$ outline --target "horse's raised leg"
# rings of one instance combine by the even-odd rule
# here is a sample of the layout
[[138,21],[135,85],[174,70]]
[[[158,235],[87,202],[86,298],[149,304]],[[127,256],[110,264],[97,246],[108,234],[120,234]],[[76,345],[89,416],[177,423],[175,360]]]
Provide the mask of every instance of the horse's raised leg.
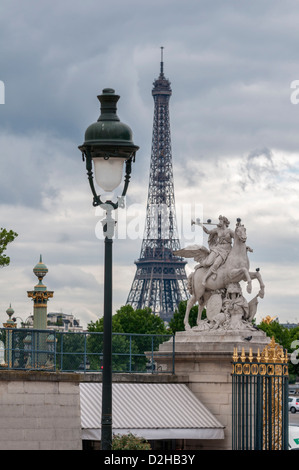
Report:
[[241,267],[243,268],[239,268],[233,269],[230,273],[230,274],[231,279],[238,278],[241,274],[242,276],[244,281],[247,281],[247,292],[250,294],[252,290],[252,279],[248,270],[246,267]]
[[246,289],[249,294],[252,292],[252,284],[251,280],[247,282],[247,287]]
[[260,290],[258,294],[260,298],[263,298],[264,296],[265,285],[264,284],[261,275],[259,271],[259,269],[257,269],[256,272],[249,272],[250,278],[253,279],[258,279],[259,284],[260,286]]
[[198,305],[198,313],[197,320],[196,324],[198,325],[202,318],[202,316],[203,304],[199,302]]
[[247,292],[250,294],[252,291],[252,282],[251,278],[252,279],[247,268],[245,266],[243,269],[244,277],[247,282]]
[[194,294],[188,299],[187,303],[185,315],[184,320],[185,329],[186,331],[192,328],[190,326],[189,323],[189,316],[191,308],[195,305],[196,301],[196,298]]

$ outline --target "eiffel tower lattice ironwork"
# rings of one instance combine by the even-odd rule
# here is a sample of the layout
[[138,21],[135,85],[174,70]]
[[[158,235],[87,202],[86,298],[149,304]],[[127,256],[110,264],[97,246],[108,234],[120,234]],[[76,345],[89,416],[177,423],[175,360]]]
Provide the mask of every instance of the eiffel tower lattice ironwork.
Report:
[[154,112],[151,159],[147,207],[144,238],[142,243],[140,257],[135,263],[137,267],[135,275],[127,301],[135,309],[150,307],[153,313],[160,316],[165,322],[170,320],[180,301],[188,299],[187,279],[185,268],[186,262],[181,258],[173,255],[173,251],[180,249],[180,243],[178,235],[175,206],[169,112],[169,100],[172,93],[170,81],[164,77],[163,48],[161,48],[160,76],[154,81],[152,92],[154,103]]

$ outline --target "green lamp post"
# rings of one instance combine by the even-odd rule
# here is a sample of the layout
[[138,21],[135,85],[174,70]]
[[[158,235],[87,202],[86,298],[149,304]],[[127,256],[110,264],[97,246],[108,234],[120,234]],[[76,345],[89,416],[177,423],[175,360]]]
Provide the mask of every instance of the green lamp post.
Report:
[[[112,442],[112,249],[115,221],[112,217],[112,211],[123,205],[123,199],[127,191],[130,179],[132,164],[139,146],[134,145],[132,138],[132,132],[129,126],[121,122],[117,115],[117,103],[120,97],[110,88],[105,88],[98,98],[101,104],[101,114],[97,121],[89,126],[86,131],[84,144],[78,147],[82,153],[83,161],[86,160],[86,168],[93,199],[93,206],[101,206],[106,212],[106,218],[102,221],[105,240],[104,273],[104,332],[102,382],[102,415],[101,432],[102,450],[111,450]],[[120,185],[123,175],[123,166],[125,166],[125,174],[124,183],[121,195],[116,201],[108,200],[103,201],[102,196],[98,194],[95,188],[93,174],[94,169],[96,184],[105,192],[112,192]]]

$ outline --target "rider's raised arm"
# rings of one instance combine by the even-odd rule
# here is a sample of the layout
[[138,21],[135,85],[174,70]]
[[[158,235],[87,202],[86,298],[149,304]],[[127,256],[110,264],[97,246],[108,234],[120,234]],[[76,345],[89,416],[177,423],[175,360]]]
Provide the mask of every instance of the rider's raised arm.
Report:
[[218,234],[218,228],[216,227],[210,230],[206,228],[203,224],[200,224],[200,225],[203,229],[206,234]]
[[217,232],[217,229],[214,229],[210,230],[206,228],[202,223],[201,225],[203,229],[206,234],[211,234]]

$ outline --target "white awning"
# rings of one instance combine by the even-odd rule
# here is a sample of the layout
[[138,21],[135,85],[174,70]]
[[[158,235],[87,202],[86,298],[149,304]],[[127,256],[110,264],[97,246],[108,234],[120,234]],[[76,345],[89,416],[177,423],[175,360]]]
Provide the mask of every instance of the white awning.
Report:
[[[190,390],[185,384],[146,383],[112,383],[112,428],[114,434],[126,434],[131,433],[149,440],[168,439],[224,439],[224,427]],[[83,440],[101,440],[101,427],[102,383],[80,383],[81,423]]]

